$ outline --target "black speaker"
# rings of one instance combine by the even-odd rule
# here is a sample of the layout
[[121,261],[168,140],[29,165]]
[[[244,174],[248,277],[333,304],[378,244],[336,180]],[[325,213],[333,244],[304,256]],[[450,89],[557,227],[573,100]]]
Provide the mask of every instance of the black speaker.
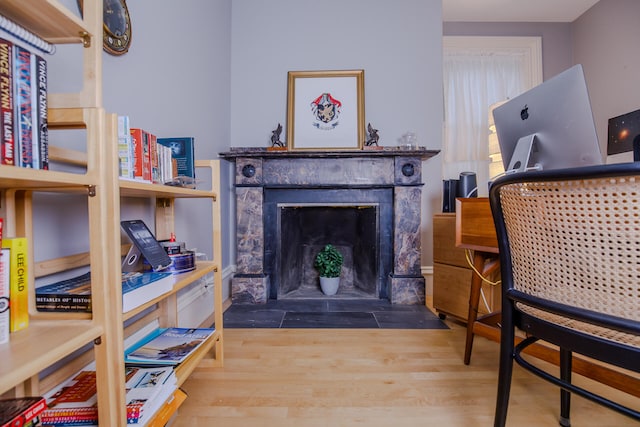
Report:
[[473,197],[477,197],[477,185],[476,174],[473,172],[461,172],[460,177],[458,188],[458,197],[464,198]]
[[458,180],[452,180],[443,180],[443,207],[442,211],[446,213],[449,212],[455,212],[455,200],[457,196],[458,186]]

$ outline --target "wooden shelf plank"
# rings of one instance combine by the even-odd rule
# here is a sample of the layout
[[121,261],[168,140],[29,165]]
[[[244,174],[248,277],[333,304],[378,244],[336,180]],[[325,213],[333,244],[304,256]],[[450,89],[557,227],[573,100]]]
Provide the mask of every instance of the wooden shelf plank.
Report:
[[23,27],[27,28],[40,37],[51,43],[81,43],[83,39],[81,35],[83,33],[91,34],[78,14],[76,15],[56,0],[3,0],[0,5],[0,13]]
[[139,197],[148,198],[155,195],[155,197],[176,198],[216,198],[216,194],[214,192],[180,187],[148,183],[139,181],[120,179],[120,192],[122,197]]
[[196,264],[196,269],[192,271],[174,275],[174,281],[173,290],[153,299],[148,301],[140,306],[123,314],[123,319],[126,320],[133,317],[159,302],[167,298],[168,295],[174,294],[206,275],[215,271],[217,267],[212,261],[198,261]]
[[32,320],[28,328],[11,334],[9,343],[0,347],[0,395],[20,383],[39,373],[44,367],[49,366],[69,355],[101,336],[103,329],[91,321],[38,321]]

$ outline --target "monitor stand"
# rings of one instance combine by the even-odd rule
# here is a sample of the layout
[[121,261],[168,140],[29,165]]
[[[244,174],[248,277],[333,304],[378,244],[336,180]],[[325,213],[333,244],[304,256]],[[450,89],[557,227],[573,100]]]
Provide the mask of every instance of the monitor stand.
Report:
[[520,138],[517,143],[513,153],[508,167],[506,173],[524,172],[528,170],[529,162],[531,158],[531,155],[534,149],[536,140],[536,135],[532,134]]

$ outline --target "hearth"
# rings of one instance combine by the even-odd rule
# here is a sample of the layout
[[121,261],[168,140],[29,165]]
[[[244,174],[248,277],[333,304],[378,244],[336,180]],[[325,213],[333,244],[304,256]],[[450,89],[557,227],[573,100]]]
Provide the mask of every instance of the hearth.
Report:
[[[237,255],[237,269],[232,282],[232,303],[264,303],[270,299],[387,299],[396,304],[424,304],[424,281],[420,269],[421,168],[423,160],[438,153],[424,149],[403,151],[393,149],[332,152],[310,152],[271,151],[253,149],[235,149],[220,156],[236,163]],[[328,298],[320,291],[317,273],[313,267],[314,255],[328,242],[338,247],[345,259],[339,293]]]

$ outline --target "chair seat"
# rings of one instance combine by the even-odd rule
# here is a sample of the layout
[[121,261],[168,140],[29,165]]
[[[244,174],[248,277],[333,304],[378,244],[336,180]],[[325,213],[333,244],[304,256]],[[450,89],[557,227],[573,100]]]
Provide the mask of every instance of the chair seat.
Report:
[[550,323],[574,330],[575,331],[584,333],[610,341],[640,350],[640,336],[635,335],[613,330],[609,328],[604,328],[588,323],[562,316],[542,310],[520,303],[516,303],[518,309],[532,316],[546,321]]

